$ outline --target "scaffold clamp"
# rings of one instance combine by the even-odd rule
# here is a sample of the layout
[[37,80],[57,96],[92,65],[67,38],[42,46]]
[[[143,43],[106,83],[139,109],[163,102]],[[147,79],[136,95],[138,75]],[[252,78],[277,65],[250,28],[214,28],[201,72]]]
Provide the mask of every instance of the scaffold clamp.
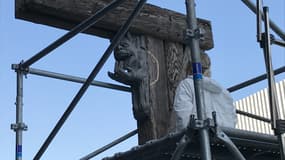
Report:
[[15,124],[11,124],[11,129],[15,131],[15,132],[20,130],[25,131],[26,131],[28,130],[28,126],[24,123],[13,123]]
[[195,29],[191,29],[187,28],[185,32],[185,40],[188,41],[193,38],[196,39],[204,40],[205,39],[204,34],[205,34],[205,30],[204,30],[200,28]]
[[15,72],[19,71],[23,73],[25,75],[27,75],[29,72],[29,68],[25,68],[21,65],[25,62],[23,60],[18,64],[13,64],[11,65],[11,69],[17,71]]
[[285,133],[285,120],[279,120],[281,119],[277,120],[276,121],[276,131],[277,135],[280,135]]

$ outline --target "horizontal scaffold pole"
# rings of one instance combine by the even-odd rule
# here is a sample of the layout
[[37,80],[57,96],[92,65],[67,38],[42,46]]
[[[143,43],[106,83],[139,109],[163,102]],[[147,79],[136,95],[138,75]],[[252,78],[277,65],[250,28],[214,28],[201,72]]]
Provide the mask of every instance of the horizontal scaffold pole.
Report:
[[[246,81],[236,85],[228,88],[227,90],[230,92],[233,92],[246,87],[261,81],[267,79],[267,75],[266,73],[261,75]],[[277,75],[282,73],[285,72],[285,66],[279,68],[275,70],[274,69],[274,74]]]
[[[28,73],[35,75],[41,76],[58,79],[60,80],[64,80],[79,83],[85,83],[87,79],[75,76],[68,75],[64,74],[47,71],[33,68],[29,68]],[[103,82],[93,80],[90,85],[106,88],[118,90],[122,91],[131,92],[131,88],[129,87],[119,85]]]

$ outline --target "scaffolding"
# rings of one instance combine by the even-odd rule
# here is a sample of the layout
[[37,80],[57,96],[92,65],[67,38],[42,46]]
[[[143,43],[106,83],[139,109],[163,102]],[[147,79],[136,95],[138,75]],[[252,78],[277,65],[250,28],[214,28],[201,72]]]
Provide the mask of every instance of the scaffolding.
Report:
[[[83,84],[69,105],[36,154],[33,159],[39,160],[49,146],[52,141],[64,124],[90,85],[92,85],[129,92],[132,90],[128,87],[98,81],[94,81],[94,79],[109,57],[114,49],[126,33],[134,20],[140,12],[147,0],[140,0],[127,20],[122,26],[111,40],[110,44],[99,61],[90,74],[87,79],[79,77],[46,71],[29,67],[34,63],[47,55],[52,51],[78,34],[86,30],[97,22],[107,13],[122,4],[125,0],[115,0],[78,25],[61,37],[26,61],[22,61],[18,64],[13,64],[12,69],[16,71],[17,77],[16,119],[16,123],[12,124],[11,127],[16,133],[16,149],[15,160],[22,160],[22,142],[23,132],[28,129],[27,125],[23,122],[23,77],[27,74],[31,74],[58,79],[75,82]],[[263,11],[261,11],[262,4],[260,0],[257,0],[257,5],[252,4],[249,0],[242,0],[257,16],[257,40],[264,52],[265,62],[267,73],[227,89],[232,92],[268,78],[270,109],[272,118],[268,119],[242,111],[237,111],[237,113],[270,123],[275,134],[279,140],[281,159],[284,160],[285,154],[284,144],[285,122],[278,117],[278,112],[276,108],[276,96],[274,74],[279,74],[285,72],[285,67],[278,68],[274,71],[272,66],[270,45],[274,44],[285,47],[285,34],[269,18],[268,7],[263,7]],[[194,71],[194,77],[195,91],[196,97],[198,116],[198,121],[202,122],[206,120],[203,116],[203,103],[201,87],[201,81],[203,78],[201,71],[201,67],[199,45],[199,40],[202,35],[197,25],[197,20],[195,10],[194,0],[186,0],[188,32],[188,40],[187,44],[191,47],[191,56],[193,61]],[[188,127],[199,131],[200,137],[201,156],[203,160],[208,160],[212,159],[209,138],[209,128],[214,128],[218,138],[222,139],[233,155],[239,159],[245,159],[243,156],[223,131],[216,126],[214,113],[213,116],[214,125],[199,126],[194,128]],[[80,159],[83,160],[88,160],[119,143],[138,133],[136,129],[127,134]],[[187,131],[180,141],[180,144],[175,151],[172,158],[174,160],[178,160],[187,144],[188,140],[182,139],[186,137],[191,138]],[[276,39],[269,32],[270,26],[283,40]],[[262,34],[261,27],[262,18],[263,19],[265,31]],[[198,123],[192,118],[194,124]],[[225,139],[220,137],[227,137]]]

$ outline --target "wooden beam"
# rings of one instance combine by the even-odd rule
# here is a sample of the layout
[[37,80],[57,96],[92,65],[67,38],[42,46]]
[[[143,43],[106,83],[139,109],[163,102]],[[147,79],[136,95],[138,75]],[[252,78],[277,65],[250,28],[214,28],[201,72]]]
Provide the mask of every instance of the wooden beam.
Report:
[[[17,18],[41,24],[69,30],[70,29],[108,4],[112,0],[39,0],[15,0],[15,14]],[[163,40],[184,43],[184,33],[186,26],[185,15],[149,4],[147,4],[133,24],[130,30],[132,33],[149,35]],[[136,3],[136,0],[127,0],[123,4],[104,16],[104,18],[97,23],[86,32],[86,33],[99,36],[105,38],[111,38],[114,34],[127,18],[130,14]],[[213,49],[213,40],[212,36],[211,25],[209,21],[201,19],[198,19],[199,25],[205,32],[205,40],[200,41],[200,47],[205,50]]]

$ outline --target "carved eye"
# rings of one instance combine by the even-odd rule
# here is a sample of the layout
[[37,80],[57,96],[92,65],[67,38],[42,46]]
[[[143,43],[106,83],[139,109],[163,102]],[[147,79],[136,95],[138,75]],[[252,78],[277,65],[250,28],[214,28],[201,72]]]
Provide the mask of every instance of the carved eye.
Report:
[[120,46],[125,48],[129,47],[129,44],[127,43],[121,43]]

